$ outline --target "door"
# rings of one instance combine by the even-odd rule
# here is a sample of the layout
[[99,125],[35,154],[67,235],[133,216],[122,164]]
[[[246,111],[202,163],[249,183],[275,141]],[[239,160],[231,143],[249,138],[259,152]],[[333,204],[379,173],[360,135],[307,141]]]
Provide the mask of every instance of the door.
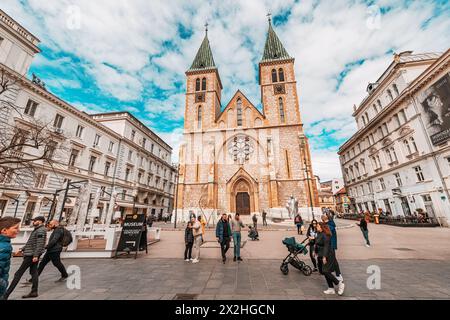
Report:
[[428,195],[422,195],[423,201],[424,201],[425,211],[429,218],[435,218],[436,217],[433,204],[432,201],[431,196],[427,194]]
[[250,198],[248,193],[244,192],[238,192],[236,196],[236,213],[238,213],[241,215],[250,215]]
[[390,204],[388,199],[385,199],[383,200],[384,202],[386,214],[391,215],[393,215],[393,212],[392,212]]
[[406,197],[401,197],[401,202],[403,211],[405,216],[411,216],[411,212],[408,201]]

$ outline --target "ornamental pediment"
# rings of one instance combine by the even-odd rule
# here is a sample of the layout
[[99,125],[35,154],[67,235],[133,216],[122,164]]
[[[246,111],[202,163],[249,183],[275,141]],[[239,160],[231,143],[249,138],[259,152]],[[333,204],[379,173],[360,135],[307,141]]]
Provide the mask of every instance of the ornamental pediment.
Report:
[[401,137],[406,135],[412,132],[413,132],[413,128],[412,130],[409,126],[406,126],[402,128],[399,132],[399,136]]

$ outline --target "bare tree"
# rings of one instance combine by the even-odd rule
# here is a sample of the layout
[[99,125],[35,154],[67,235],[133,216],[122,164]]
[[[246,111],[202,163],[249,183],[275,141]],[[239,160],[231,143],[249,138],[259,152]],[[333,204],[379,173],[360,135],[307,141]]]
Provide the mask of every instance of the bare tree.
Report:
[[42,176],[42,172],[50,170],[56,173],[57,167],[62,165],[63,156],[66,149],[63,142],[67,139],[63,134],[53,128],[53,123],[42,121],[31,116],[26,116],[23,114],[35,115],[32,109],[36,107],[29,104],[25,107],[19,106],[14,103],[8,95],[13,92],[19,90],[18,85],[19,78],[15,78],[0,65],[0,183],[11,183],[23,186],[27,189],[33,181],[38,184]]

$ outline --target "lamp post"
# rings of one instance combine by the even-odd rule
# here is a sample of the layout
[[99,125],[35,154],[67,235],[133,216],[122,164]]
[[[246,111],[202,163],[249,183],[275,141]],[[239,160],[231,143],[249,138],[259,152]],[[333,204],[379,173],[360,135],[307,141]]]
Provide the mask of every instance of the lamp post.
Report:
[[303,156],[303,160],[304,164],[308,189],[310,203],[310,207],[313,220],[315,219],[314,211],[313,206],[313,202],[311,190],[309,173],[307,161],[306,156],[306,137],[303,135],[301,135],[300,138],[300,143],[302,151]]
[[177,208],[178,200],[177,202],[178,196],[178,190],[179,174],[180,164],[178,164],[177,167],[176,180],[175,189],[175,193],[174,198],[175,196],[174,203],[175,216],[174,223],[174,229],[176,229],[177,219]]

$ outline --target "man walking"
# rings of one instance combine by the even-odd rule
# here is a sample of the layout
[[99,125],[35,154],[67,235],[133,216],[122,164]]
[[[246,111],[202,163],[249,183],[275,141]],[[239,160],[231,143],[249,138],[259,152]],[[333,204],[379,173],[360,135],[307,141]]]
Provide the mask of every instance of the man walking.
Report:
[[362,232],[366,242],[366,247],[370,247],[370,243],[369,239],[368,232],[367,222],[364,216],[362,217],[361,217],[359,225],[358,223],[356,223],[360,228]]
[[230,246],[231,235],[231,229],[229,221],[228,223],[228,218],[226,213],[224,213],[218,223],[216,229],[216,237],[221,247],[222,260],[225,265],[226,259],[226,253],[228,250]]
[[48,230],[53,231],[49,239],[48,245],[45,247],[47,250],[43,257],[42,261],[39,263],[38,272],[39,277],[50,260],[54,266],[58,269],[61,275],[61,278],[55,282],[61,282],[67,280],[68,276],[66,269],[62,263],[60,256],[63,249],[64,227],[60,226],[59,222],[53,219],[48,226]]
[[35,228],[31,234],[25,246],[21,250],[24,256],[24,260],[14,276],[14,278],[4,296],[6,301],[12,292],[13,292],[26,270],[30,268],[30,272],[32,276],[32,288],[30,293],[22,297],[25,299],[38,297],[38,267],[39,259],[45,249],[46,237],[47,233],[44,224],[46,219],[42,216],[32,219]]
[[201,224],[197,219],[196,221],[195,216],[193,216],[191,222],[193,219],[193,223],[192,230],[194,238],[194,258],[192,261],[194,264],[199,262],[200,252],[200,247],[202,243],[202,231]]
[[234,245],[234,257],[233,261],[242,261],[242,259],[240,256],[241,235],[241,229],[244,228],[244,225],[240,219],[240,215],[236,212],[234,220],[232,220],[232,233]]
[[262,214],[263,222],[263,226],[267,226],[268,225],[267,222],[266,218],[267,214],[265,210],[263,210]]

